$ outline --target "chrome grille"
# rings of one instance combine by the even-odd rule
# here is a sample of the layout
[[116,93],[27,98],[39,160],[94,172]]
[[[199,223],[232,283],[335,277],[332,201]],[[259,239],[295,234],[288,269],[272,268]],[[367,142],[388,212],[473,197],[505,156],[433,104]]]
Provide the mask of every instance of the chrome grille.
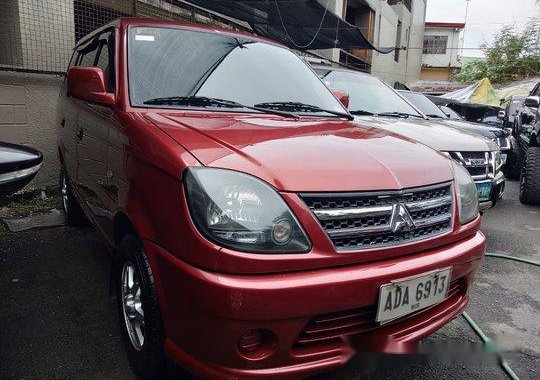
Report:
[[358,250],[395,245],[429,238],[451,230],[453,197],[450,183],[446,183],[427,187],[397,191],[377,192],[301,194],[302,199],[315,215],[337,250]]
[[493,179],[496,173],[495,152],[450,152],[451,156],[465,167],[475,181],[488,180]]

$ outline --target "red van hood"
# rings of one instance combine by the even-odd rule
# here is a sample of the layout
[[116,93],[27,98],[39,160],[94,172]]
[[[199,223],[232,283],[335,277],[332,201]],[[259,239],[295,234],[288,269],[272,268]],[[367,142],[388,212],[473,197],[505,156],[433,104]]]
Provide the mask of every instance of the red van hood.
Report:
[[295,120],[265,115],[261,116],[218,113],[214,116],[207,113],[149,113],[145,116],[191,153],[205,166],[231,169],[247,173],[260,178],[282,191],[306,192],[317,191],[350,191],[400,189],[448,181],[452,178],[451,168],[448,160],[440,154],[421,144],[379,129],[366,127],[345,121],[324,119]]

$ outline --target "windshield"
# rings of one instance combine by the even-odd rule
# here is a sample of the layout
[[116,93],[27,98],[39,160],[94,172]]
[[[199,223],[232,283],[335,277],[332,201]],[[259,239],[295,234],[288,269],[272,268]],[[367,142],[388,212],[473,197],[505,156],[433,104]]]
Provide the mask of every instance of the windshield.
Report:
[[405,101],[393,90],[376,77],[364,74],[345,71],[330,71],[327,69],[315,69],[326,85],[333,90],[340,90],[349,94],[349,110],[352,112],[361,110],[375,114],[397,112],[421,116],[418,112]]
[[405,91],[400,91],[401,95],[403,96],[413,104],[423,113],[429,117],[434,117],[447,118],[447,116],[441,111],[439,107],[423,94]]
[[441,106],[440,108],[450,119],[461,120],[462,120],[462,117],[457,112],[450,108],[446,106]]
[[[230,101],[228,111],[236,111],[240,109],[231,102],[247,106],[254,106],[265,103],[286,102],[300,103],[331,111],[345,113],[345,109],[303,61],[288,49],[266,43],[251,40],[245,37],[236,37],[216,32],[204,32],[170,28],[132,27],[129,32],[128,53],[129,93],[132,106],[144,106],[155,105],[178,108],[194,107],[217,108],[228,105],[221,100]],[[297,113],[306,112],[328,116],[328,113],[321,113],[317,110],[305,107]],[[220,102],[212,102],[212,98],[217,98]]]

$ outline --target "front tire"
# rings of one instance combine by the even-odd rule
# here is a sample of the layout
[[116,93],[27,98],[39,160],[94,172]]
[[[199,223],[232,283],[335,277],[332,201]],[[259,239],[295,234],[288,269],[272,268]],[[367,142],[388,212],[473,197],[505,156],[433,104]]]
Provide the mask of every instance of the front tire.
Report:
[[118,305],[119,317],[129,361],[135,372],[144,380],[151,380],[165,378],[167,370],[167,361],[163,350],[165,334],[157,298],[157,294],[150,266],[140,241],[134,236],[128,234],[122,240],[118,249],[118,258],[115,273],[115,283]]
[[520,201],[525,204],[536,205],[540,205],[540,147],[532,147],[527,150],[525,155],[523,167],[521,172],[520,187]]

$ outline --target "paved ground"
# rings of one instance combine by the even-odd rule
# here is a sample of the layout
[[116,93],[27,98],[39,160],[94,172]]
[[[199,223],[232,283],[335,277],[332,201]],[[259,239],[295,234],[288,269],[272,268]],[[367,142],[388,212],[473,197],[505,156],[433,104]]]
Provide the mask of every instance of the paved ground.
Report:
[[[119,332],[114,301],[108,295],[108,256],[98,236],[90,229],[79,230],[65,227],[24,232],[0,237],[0,288],[3,292],[0,303],[0,379],[107,379],[121,380],[136,379],[127,363]],[[538,267],[496,258],[487,257],[477,277],[468,312],[488,335],[510,350],[504,353],[513,369],[521,379],[539,379],[540,331],[540,279]],[[373,362],[354,360],[345,368],[335,373],[321,375],[317,379],[503,379],[507,378],[498,365],[489,361],[478,362],[478,355],[467,354],[468,360],[448,360],[448,356],[442,357],[432,356],[430,362],[409,357],[397,361]],[[508,183],[508,190],[502,203],[484,215],[483,231],[488,235],[488,251],[532,258],[540,261],[540,207],[526,207],[517,202],[517,183]],[[445,344],[448,349],[478,347],[479,340],[462,318],[458,318],[428,339],[429,343]]]

